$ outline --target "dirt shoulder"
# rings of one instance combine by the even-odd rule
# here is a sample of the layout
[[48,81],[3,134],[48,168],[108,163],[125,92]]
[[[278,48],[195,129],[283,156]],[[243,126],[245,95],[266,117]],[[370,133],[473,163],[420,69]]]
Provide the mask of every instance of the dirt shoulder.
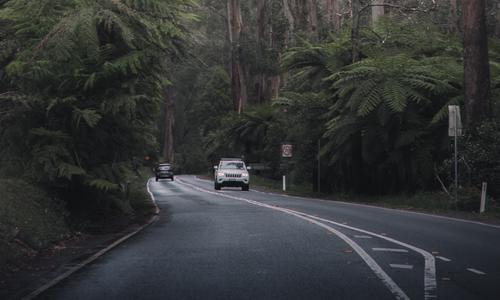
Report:
[[20,299],[91,257],[123,237],[137,230],[149,222],[156,213],[156,207],[144,189],[143,197],[135,203],[134,214],[117,214],[111,215],[102,221],[92,224],[92,228],[101,228],[91,233],[73,232],[66,238],[38,251],[18,239],[16,246],[24,252],[22,255],[2,266],[0,274],[0,299]]

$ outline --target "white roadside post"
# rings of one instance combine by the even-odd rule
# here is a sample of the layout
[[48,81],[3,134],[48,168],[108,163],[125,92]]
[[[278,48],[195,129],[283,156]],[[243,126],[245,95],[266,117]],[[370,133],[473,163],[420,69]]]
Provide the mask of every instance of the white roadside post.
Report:
[[486,203],[487,193],[487,182],[483,182],[482,185],[481,203],[480,204],[480,212],[481,214],[485,212]]
[[[291,144],[287,143],[281,145],[282,158],[288,159],[292,157],[293,146]],[[286,192],[286,175],[287,174],[283,175],[283,191]],[[289,167],[285,167],[286,170]]]
[[460,111],[460,107],[457,105],[450,105],[449,108],[449,133],[448,131],[450,137],[454,137],[454,154],[455,188],[455,203],[459,202],[458,201],[458,137],[462,135],[462,125]]

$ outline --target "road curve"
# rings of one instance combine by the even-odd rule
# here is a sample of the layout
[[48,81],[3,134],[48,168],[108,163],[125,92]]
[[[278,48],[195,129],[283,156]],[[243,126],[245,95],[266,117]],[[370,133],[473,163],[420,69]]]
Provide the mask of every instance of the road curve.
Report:
[[500,287],[500,228],[414,213],[338,202],[309,199],[262,193],[257,191],[243,192],[233,188],[215,192],[212,183],[189,176],[179,176],[175,182],[165,181],[151,182],[149,187],[161,211],[159,221],[72,276],[41,295],[39,299],[437,299],[498,299]]

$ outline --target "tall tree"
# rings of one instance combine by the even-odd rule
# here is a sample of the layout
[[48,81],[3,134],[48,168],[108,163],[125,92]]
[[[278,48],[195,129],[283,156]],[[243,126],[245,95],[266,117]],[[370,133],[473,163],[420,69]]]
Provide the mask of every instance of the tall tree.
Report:
[[229,34],[229,39],[231,46],[231,92],[235,111],[241,112],[244,108],[247,102],[247,91],[244,68],[241,62],[241,46],[240,42],[242,29],[243,28],[240,1],[238,0],[228,0],[227,5],[228,28]]
[[361,6],[360,0],[352,0],[351,3],[351,7],[352,25],[351,32],[352,54],[352,61],[353,63],[359,60],[359,22],[360,18]]
[[326,7],[327,23],[330,31],[337,32],[339,31],[341,26],[340,9],[340,0],[325,0],[326,2]]
[[378,20],[380,17],[384,16],[385,11],[383,10],[385,9],[383,5],[381,4],[384,4],[384,0],[372,0],[372,23],[375,24]]
[[315,0],[309,0],[307,1],[308,21],[308,29],[312,40],[316,41],[318,38],[318,20],[317,5],[317,1]]
[[168,88],[165,94],[164,109],[164,130],[163,153],[163,158],[166,162],[173,163],[174,161],[174,136],[175,114],[175,108],[174,93],[172,88]]
[[485,4],[485,0],[462,0],[462,22],[464,37],[464,74],[465,96],[466,120],[467,125],[471,128],[490,116],[491,111],[490,96],[490,79],[488,49],[488,43],[486,25]]
[[[267,21],[266,14],[266,0],[256,0],[257,12],[256,11],[257,34],[257,46],[258,60],[259,62],[263,60],[263,58],[266,46],[266,29]],[[264,93],[266,82],[265,75],[262,71],[256,75],[256,92],[257,102],[260,103],[264,100]]]
[[448,23],[448,33],[452,33],[456,31],[457,29],[457,18],[458,20],[457,13],[457,0],[449,0],[449,4]]

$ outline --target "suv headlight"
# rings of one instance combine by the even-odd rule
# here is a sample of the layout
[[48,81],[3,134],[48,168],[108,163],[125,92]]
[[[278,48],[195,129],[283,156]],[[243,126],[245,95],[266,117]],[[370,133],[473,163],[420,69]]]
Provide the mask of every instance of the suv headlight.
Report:
[[248,177],[249,175],[249,173],[247,172],[243,172],[242,175],[242,177]]
[[223,177],[224,175],[224,173],[222,172],[217,172],[217,176],[219,177]]

